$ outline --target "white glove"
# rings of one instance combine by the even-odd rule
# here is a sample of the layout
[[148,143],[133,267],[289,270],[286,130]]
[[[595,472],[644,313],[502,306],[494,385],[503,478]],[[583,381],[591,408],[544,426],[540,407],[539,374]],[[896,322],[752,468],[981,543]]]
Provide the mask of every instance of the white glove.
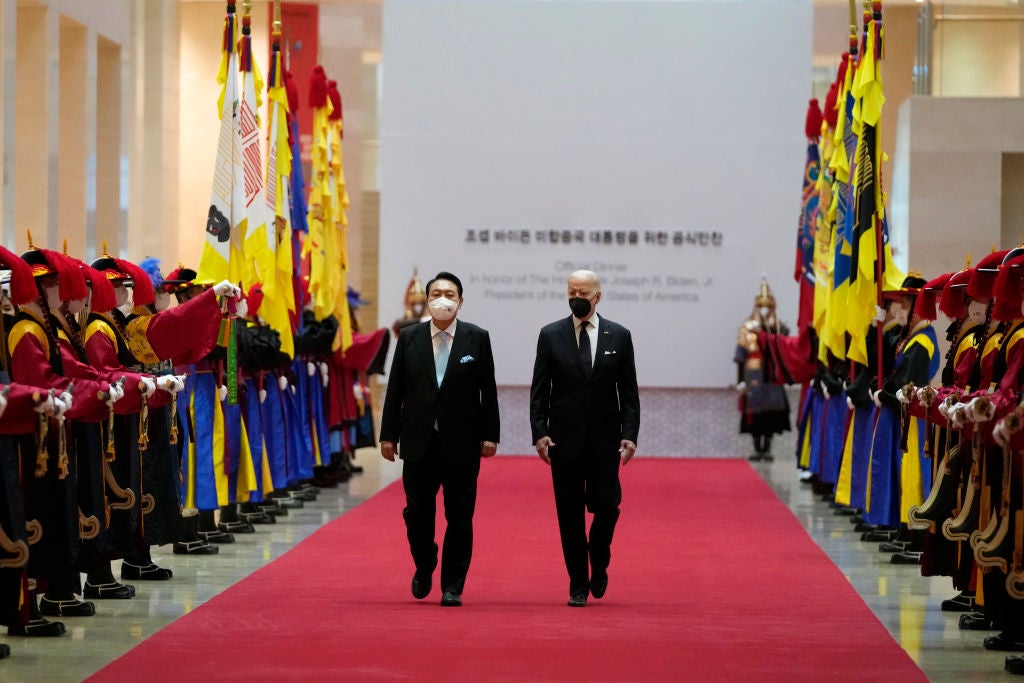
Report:
[[267,393],[266,389],[260,389],[258,392],[258,399],[260,404],[264,403],[267,397]]
[[67,404],[58,397],[53,398],[53,410],[52,417],[53,417],[59,420],[63,420],[64,414],[71,406]]
[[897,398],[901,404],[909,404],[912,402],[913,394],[908,396],[905,388],[901,388],[901,389],[897,391]]
[[1005,428],[1005,424],[1003,420],[1001,420],[992,428],[992,437],[997,444],[1002,447],[1009,447],[1009,436]]
[[243,299],[237,301],[235,308],[236,308],[235,313],[238,317],[244,318],[248,317],[248,307],[246,301]]
[[213,290],[219,296],[223,296],[231,298],[235,298],[240,296],[241,290],[236,286],[226,279],[214,285]]
[[316,365],[312,362],[307,362],[306,367],[308,376],[313,377],[316,371]]
[[822,392],[825,399],[828,400],[832,397],[827,387],[823,382],[821,385]]
[[737,384],[736,383],[735,389],[740,393],[745,393],[747,390],[747,386],[745,382],[746,381],[742,381]]
[[976,397],[967,404],[967,412],[969,417],[975,422],[985,422],[990,420],[994,417],[995,411],[995,405],[987,399],[979,403],[980,397]]
[[846,402],[849,410],[855,410],[855,406],[853,400],[848,396],[847,395]]
[[962,428],[969,419],[966,408],[966,404],[958,403],[948,410],[948,418],[950,423],[953,428],[958,429]]
[[923,387],[918,389],[916,393],[918,401],[927,406],[930,405],[930,401],[927,400],[927,387]]
[[946,401],[942,401],[938,407],[938,411],[944,418],[949,419],[949,406]]
[[146,377],[142,377],[140,380],[142,394],[146,399],[150,398],[156,389],[156,384],[152,378]]
[[7,404],[7,400],[4,394],[0,393],[0,417],[1,417],[6,408]]
[[187,375],[181,374],[183,375],[174,375],[175,382],[177,387],[176,392],[184,391],[185,387],[185,382]]
[[218,388],[218,397],[221,402],[225,401],[228,395],[228,389],[226,385],[220,385]]
[[882,406],[879,396],[880,396],[881,390],[876,390],[878,391],[870,392],[873,403],[878,407],[881,408]]
[[52,395],[48,394],[45,399],[41,400],[34,408],[36,412],[46,415],[54,415],[54,398]]
[[884,322],[885,318],[885,311],[883,307],[875,305],[875,314],[873,318],[873,322],[879,323]]
[[279,388],[282,392],[286,390],[289,386],[288,379],[285,375],[278,376],[278,384]]
[[327,388],[329,383],[329,371],[328,367],[326,363],[319,363],[319,369],[321,377],[321,381],[323,388]]
[[156,379],[156,386],[161,390],[170,393],[175,393],[179,391],[177,378],[172,375],[162,375]]
[[111,383],[108,387],[108,396],[107,405],[112,407],[114,403],[115,403],[123,398],[125,394],[123,387],[119,384],[115,383]]
[[60,401],[65,404],[66,410],[70,410],[73,404],[73,398],[71,393],[67,391],[63,391],[59,397]]

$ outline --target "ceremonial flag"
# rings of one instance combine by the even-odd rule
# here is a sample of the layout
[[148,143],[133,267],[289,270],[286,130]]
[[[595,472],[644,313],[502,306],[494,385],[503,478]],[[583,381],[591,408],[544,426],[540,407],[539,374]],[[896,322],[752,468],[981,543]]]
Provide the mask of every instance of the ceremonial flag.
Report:
[[335,189],[331,180],[330,163],[330,121],[331,105],[327,91],[327,79],[322,66],[317,65],[311,77],[309,103],[313,111],[313,133],[312,137],[310,189],[307,212],[308,233],[303,244],[302,259],[308,259],[308,291],[312,299],[314,314],[317,320],[325,319],[334,309],[330,301],[332,276],[330,272],[333,265],[328,263],[330,246],[328,242],[332,237],[334,218],[331,213],[335,205],[331,197]]
[[[291,235],[292,273],[293,298],[296,311],[303,309],[308,301],[308,290],[304,279],[301,274],[302,238],[308,234],[306,192],[301,157],[298,119],[297,114],[300,104],[298,88],[290,71],[285,71],[285,86],[288,104],[288,119],[291,172],[289,176],[289,211]],[[296,314],[293,320],[293,328],[301,328],[301,315]]]
[[262,237],[266,242],[269,259],[266,265],[266,272],[262,273],[264,298],[260,314],[272,328],[278,331],[281,341],[281,351],[294,357],[293,321],[295,314],[292,250],[288,193],[289,187],[288,177],[291,172],[291,150],[288,143],[288,98],[284,82],[283,62],[280,47],[280,24],[275,22],[268,85],[268,150],[266,174],[265,201],[267,219]]
[[821,170],[819,145],[822,125],[822,114],[817,99],[810,99],[804,130],[808,140],[802,191],[802,207],[798,228],[794,277],[799,284],[798,334],[802,335],[807,334],[813,320],[815,271],[814,260],[819,207],[819,187],[818,182]]
[[847,305],[848,327],[852,334],[849,357],[856,362],[867,364],[865,332],[871,324],[877,306],[881,305],[881,290],[899,290],[905,275],[893,263],[885,213],[885,199],[882,189],[881,165],[884,157],[878,142],[878,131],[884,99],[881,75],[883,39],[881,11],[876,9],[869,23],[852,90],[855,99],[854,126],[858,133],[854,187],[855,194],[851,248],[850,292]]
[[243,249],[246,228],[246,217],[243,172],[242,138],[239,106],[238,59],[236,48],[236,16],[232,10],[225,15],[222,43],[222,56],[217,78],[221,86],[218,102],[220,126],[210,205],[207,219],[205,240],[196,278],[197,282],[209,283],[227,279],[233,282],[243,281],[245,272]]
[[331,270],[332,277],[330,290],[331,296],[332,312],[339,323],[339,331],[334,350],[341,349],[343,353],[352,346],[352,333],[351,318],[348,307],[347,286],[348,259],[347,244],[347,233],[348,225],[347,212],[350,202],[345,179],[342,146],[344,125],[342,103],[336,80],[328,80],[328,96],[331,104],[330,123],[330,169],[335,188],[332,198],[333,204],[334,230],[330,244],[329,260],[338,266]]

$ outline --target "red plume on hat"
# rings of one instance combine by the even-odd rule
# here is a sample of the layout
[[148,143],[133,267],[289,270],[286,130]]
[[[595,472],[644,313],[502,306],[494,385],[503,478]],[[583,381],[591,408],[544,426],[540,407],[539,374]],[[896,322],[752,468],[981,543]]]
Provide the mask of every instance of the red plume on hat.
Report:
[[58,276],[59,298],[63,301],[85,300],[88,296],[89,292],[85,277],[76,261],[69,257],[56,251],[41,249],[42,254]]
[[333,80],[328,80],[327,85],[327,94],[332,106],[332,112],[329,116],[329,120],[334,121],[339,120],[343,120],[342,103],[341,97],[337,85],[337,81]]
[[298,87],[290,70],[286,70],[284,76],[284,82],[288,101],[289,113],[294,115],[299,111],[299,96]]
[[975,299],[989,299],[993,297],[993,291],[999,267],[1010,250],[1001,250],[992,252],[981,259],[971,273],[967,287],[967,295]]
[[996,305],[993,312],[994,316],[1001,320],[1013,320],[1021,317],[1022,292],[1024,294],[1024,253],[1003,263],[999,270],[993,290],[996,298]]
[[937,316],[936,306],[938,299],[947,283],[954,273],[946,273],[928,282],[923,286],[915,304],[915,312],[919,318],[926,320],[936,320]]
[[22,305],[35,300],[39,296],[36,288],[31,266],[12,252],[0,246],[0,265],[11,271],[10,284],[11,302],[16,305]]
[[939,302],[939,310],[952,319],[959,319],[967,316],[966,297],[968,283],[972,273],[972,269],[964,269],[953,274],[943,288]]
[[155,292],[151,281],[147,273],[139,266],[129,261],[122,259],[114,259],[118,269],[127,274],[133,279],[133,297],[135,305],[143,306],[151,304],[155,301]]
[[79,262],[81,269],[90,286],[92,294],[90,304],[90,309],[95,312],[106,312],[116,307],[116,296],[113,285],[105,273],[99,271],[83,262]]

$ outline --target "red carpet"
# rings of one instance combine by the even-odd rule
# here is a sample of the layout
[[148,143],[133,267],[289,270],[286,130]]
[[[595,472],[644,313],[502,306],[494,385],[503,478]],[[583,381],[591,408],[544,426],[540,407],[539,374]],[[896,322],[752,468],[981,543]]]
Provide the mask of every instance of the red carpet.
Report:
[[744,460],[640,459],[623,470],[624,503],[615,541],[607,596],[581,609],[566,608],[567,578],[562,564],[548,469],[535,458],[500,458],[483,463],[477,512],[475,553],[462,608],[440,608],[438,586],[425,601],[415,601],[408,590],[412,571],[401,518],[403,497],[398,483],[317,532],[287,554],[159,632],[96,674],[94,681],[147,680],[284,680],[546,681],[823,680],[844,674],[860,681],[926,680],[923,674],[884,629],[842,575]]

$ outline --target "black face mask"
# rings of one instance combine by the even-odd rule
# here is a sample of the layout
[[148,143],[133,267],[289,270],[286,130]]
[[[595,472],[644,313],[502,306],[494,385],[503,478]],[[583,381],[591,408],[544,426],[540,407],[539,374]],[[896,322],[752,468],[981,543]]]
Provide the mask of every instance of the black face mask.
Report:
[[574,297],[569,300],[570,308],[574,316],[581,319],[587,316],[590,312],[592,307],[590,301],[587,299],[579,297]]

